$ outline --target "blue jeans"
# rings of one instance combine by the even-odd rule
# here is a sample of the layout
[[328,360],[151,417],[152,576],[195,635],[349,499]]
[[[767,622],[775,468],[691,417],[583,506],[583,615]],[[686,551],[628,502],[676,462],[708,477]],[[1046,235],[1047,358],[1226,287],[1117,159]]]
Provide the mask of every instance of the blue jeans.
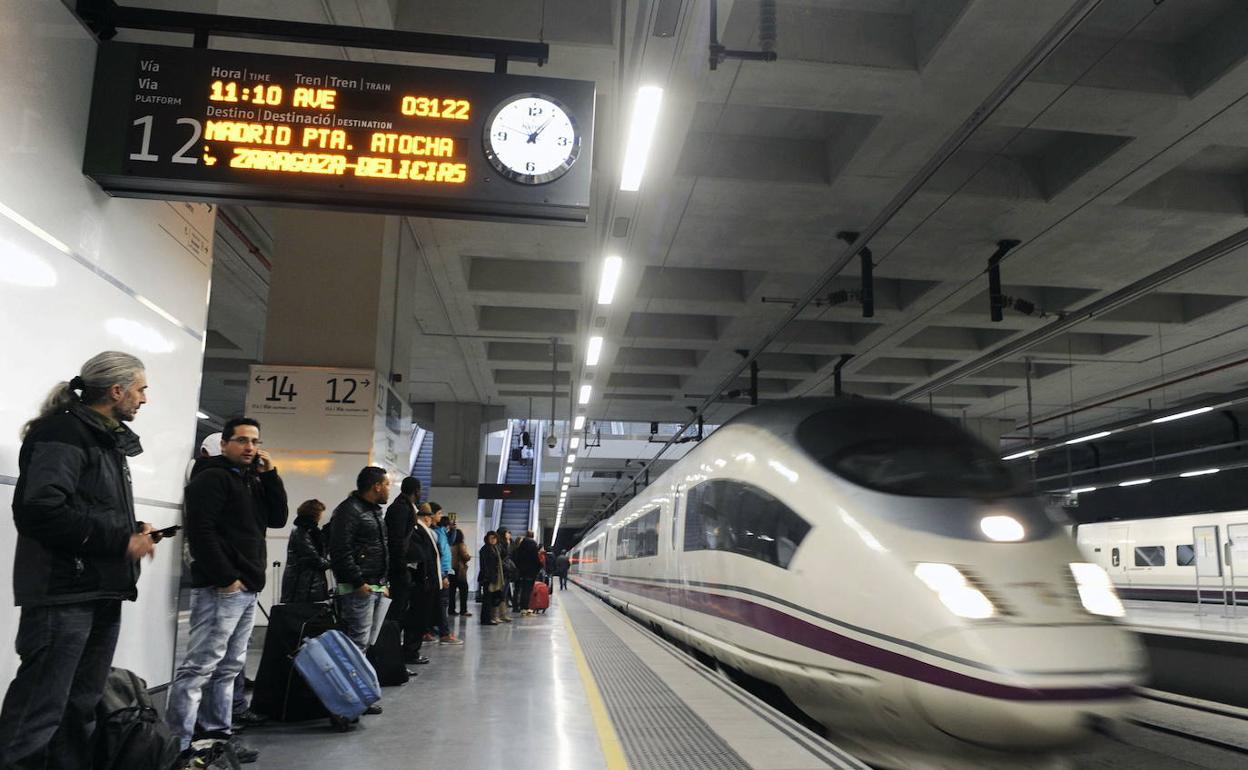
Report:
[[5,769],[88,770],[92,767],[91,742],[95,721],[95,709],[103,693],[120,629],[120,600],[100,600],[66,605],[22,607],[15,648],[22,661],[7,692],[0,715],[0,767]]
[[244,590],[225,594],[213,587],[192,589],[189,640],[186,655],[176,670],[170,690],[166,720],[182,749],[187,749],[193,737],[197,718],[205,734],[229,735],[231,729],[233,692],[236,678],[243,667],[253,625],[257,594]]
[[345,633],[362,652],[366,652],[377,606],[382,596],[378,591],[363,595],[353,592],[337,596],[339,616],[345,628]]

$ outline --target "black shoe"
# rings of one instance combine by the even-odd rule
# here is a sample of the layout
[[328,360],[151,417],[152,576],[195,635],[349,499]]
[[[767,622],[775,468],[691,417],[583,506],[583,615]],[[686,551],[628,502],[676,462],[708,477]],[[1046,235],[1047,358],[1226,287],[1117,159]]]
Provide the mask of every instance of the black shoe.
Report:
[[384,712],[381,704],[375,703],[366,708],[364,712],[365,715],[378,715]]
[[411,669],[405,669],[405,672],[409,678],[416,678],[419,674],[415,671]]
[[458,616],[456,615],[460,614],[453,610],[448,610],[448,615],[451,616]]
[[405,656],[405,662],[411,664],[422,665],[430,663],[430,659],[424,656],[417,654]]
[[239,729],[251,726],[257,726],[265,724],[269,718],[249,708],[241,712],[235,712],[232,716],[233,730],[238,731]]
[[231,736],[227,742],[234,753],[240,764],[247,764],[257,762],[260,753],[256,750],[243,744],[237,736]]

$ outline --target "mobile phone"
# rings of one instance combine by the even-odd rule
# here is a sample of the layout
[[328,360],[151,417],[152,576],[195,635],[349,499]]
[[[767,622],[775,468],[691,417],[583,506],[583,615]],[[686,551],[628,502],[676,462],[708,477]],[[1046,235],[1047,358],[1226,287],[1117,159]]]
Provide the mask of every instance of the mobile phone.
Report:
[[181,529],[181,525],[174,525],[163,529],[151,531],[148,534],[162,538],[170,537],[176,534]]

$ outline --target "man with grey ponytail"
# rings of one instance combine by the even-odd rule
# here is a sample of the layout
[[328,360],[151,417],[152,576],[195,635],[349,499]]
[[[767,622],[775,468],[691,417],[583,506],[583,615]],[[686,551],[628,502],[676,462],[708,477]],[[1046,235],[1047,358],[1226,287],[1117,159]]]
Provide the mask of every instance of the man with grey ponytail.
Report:
[[158,537],[148,524],[136,521],[127,459],[142,452],[138,437],[127,426],[147,400],[144,364],[132,355],[109,351],[95,356],[84,364],[78,376],[53,388],[37,417],[25,425],[12,511],[18,534],[14,570],[14,597],[22,611],[15,644],[22,661],[0,710],[0,769],[55,768],[88,770],[92,765],[91,748],[95,708],[102,695],[118,637],[122,601],[136,599],[140,559],[153,554]]

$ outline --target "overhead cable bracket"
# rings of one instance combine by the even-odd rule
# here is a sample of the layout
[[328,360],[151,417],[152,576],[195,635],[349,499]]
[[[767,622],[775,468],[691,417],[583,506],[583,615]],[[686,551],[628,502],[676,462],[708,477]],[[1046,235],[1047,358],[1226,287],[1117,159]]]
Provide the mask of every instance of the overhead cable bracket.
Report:
[[545,43],[324,24],[119,6],[114,0],[76,0],[75,13],[100,40],[111,40],[120,28],[193,34],[196,47],[206,48],[209,35],[366,49],[492,59],[497,73],[505,73],[508,61],[533,62],[540,66],[549,61],[549,46]]

